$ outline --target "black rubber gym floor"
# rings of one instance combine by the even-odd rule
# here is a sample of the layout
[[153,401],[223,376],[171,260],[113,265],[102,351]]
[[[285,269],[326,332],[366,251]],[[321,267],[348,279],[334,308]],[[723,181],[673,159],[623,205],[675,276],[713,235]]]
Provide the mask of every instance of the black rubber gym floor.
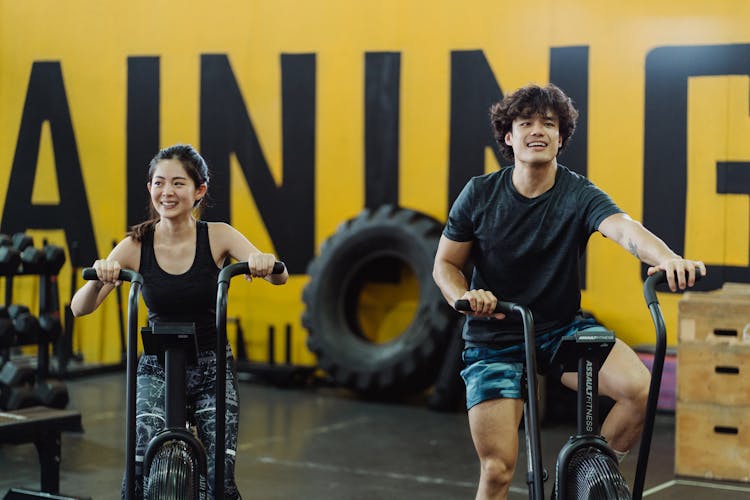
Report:
[[[245,499],[367,500],[372,499],[445,500],[474,498],[479,464],[471,442],[465,412],[443,413],[432,411],[419,402],[408,404],[385,404],[359,400],[346,392],[327,388],[299,389],[281,389],[243,381],[241,385],[241,421],[237,468],[237,482]],[[71,398],[69,408],[81,411],[84,433],[62,435],[61,493],[104,499],[118,499],[124,459],[124,372],[68,381]],[[667,414],[658,414],[645,495],[648,499],[711,500],[750,498],[750,484],[674,477],[674,416]],[[39,488],[39,470],[35,447],[29,445],[0,445],[0,499],[10,487]],[[545,467],[552,472],[557,451],[573,430],[572,424],[545,425],[542,434]],[[526,498],[523,452],[510,494],[511,499]],[[631,484],[637,458],[632,454],[623,462],[622,471]],[[544,489],[549,493],[551,486],[549,481]]]

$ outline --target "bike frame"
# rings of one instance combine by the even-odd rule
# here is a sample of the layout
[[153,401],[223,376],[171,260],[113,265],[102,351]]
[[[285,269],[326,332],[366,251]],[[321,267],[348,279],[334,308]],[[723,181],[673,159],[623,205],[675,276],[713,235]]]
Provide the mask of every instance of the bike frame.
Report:
[[[131,282],[128,299],[128,331],[126,373],[126,459],[125,482],[125,495],[127,500],[133,500],[135,496],[135,457],[136,441],[135,437],[136,415],[135,405],[136,397],[136,383],[137,357],[138,309],[140,293],[143,283],[143,277],[135,271],[125,269],[120,271],[119,280]],[[83,280],[99,280],[94,268],[85,268],[82,273]]]
[[[556,498],[567,500],[567,472],[572,458],[578,450],[586,448],[595,448],[616,462],[616,456],[600,433],[599,414],[598,372],[615,342],[614,332],[605,329],[593,328],[564,339],[557,351],[553,354],[552,359],[563,363],[565,372],[576,372],[578,384],[577,399],[577,431],[561,448],[556,463],[555,484]],[[568,342],[569,352],[561,352],[565,342]],[[590,337],[587,341],[579,342],[582,337]],[[586,349],[586,344],[591,345]]]
[[[226,403],[225,397],[218,397],[226,392],[226,322],[228,291],[230,279],[240,274],[249,274],[248,262],[238,262],[222,269],[219,273],[216,308],[217,346],[216,409],[216,442],[215,457],[214,494],[216,498],[224,498],[224,462]],[[143,276],[133,270],[122,269],[117,280],[131,282],[128,299],[128,329],[126,375],[126,451],[125,496],[127,500],[135,499],[135,458],[136,440],[135,436],[136,420],[136,384],[138,333],[138,311],[140,292],[143,285]],[[96,269],[87,268],[82,271],[83,280],[98,280]],[[286,267],[283,262],[276,262],[271,274],[282,274]],[[191,436],[184,439],[191,448],[196,449],[196,443]],[[198,457],[200,463],[205,463],[206,458],[204,453]],[[148,453],[151,458],[153,453]]]
[[[144,479],[148,470],[150,476],[152,464],[160,448],[164,443],[175,440],[182,442],[190,448],[192,456],[197,462],[198,471],[201,477],[207,477],[207,455],[202,442],[191,433],[185,426],[187,420],[186,409],[186,368],[189,362],[197,365],[197,344],[195,334],[195,325],[191,323],[155,323],[150,327],[142,327],[144,353],[158,355],[163,353],[165,373],[165,410],[166,426],[153,437],[149,442],[144,455],[143,465]],[[195,486],[203,493],[207,493],[207,485],[199,483]]]
[[[225,398],[217,396],[226,392],[226,381],[224,376],[218,376],[218,373],[225,374],[226,368],[226,348],[227,338],[226,334],[228,291],[231,279],[238,275],[250,274],[247,262],[238,262],[225,267],[219,272],[218,281],[216,312],[216,319],[217,341],[216,348],[217,356],[216,401],[216,438],[215,461],[214,492],[216,498],[224,498],[224,473],[225,469],[224,458],[225,436]],[[273,269],[272,274],[280,274],[284,272],[285,266],[282,262],[276,262]]]
[[[507,314],[518,313],[523,320],[527,373],[534,375],[532,379],[527,381],[527,400],[524,404],[525,413],[527,460],[527,483],[529,487],[529,499],[540,500],[544,498],[543,469],[541,455],[540,429],[538,421],[536,383],[536,350],[534,324],[531,311],[524,306],[516,303],[499,301],[494,311]],[[633,500],[641,500],[642,496],[651,444],[656,411],[666,352],[666,328],[656,293],[656,286],[667,282],[666,272],[661,271],[647,278],[644,283],[644,297],[654,323],[656,338],[656,346],[651,376],[647,406],[632,494]],[[601,447],[602,440],[586,435],[584,445],[593,445],[608,454],[613,452],[608,446]],[[457,300],[454,306],[458,311],[471,311],[468,300]],[[568,457],[572,456],[572,451],[563,449],[561,453]],[[696,281],[701,278],[696,272]],[[580,447],[575,443],[574,448]]]

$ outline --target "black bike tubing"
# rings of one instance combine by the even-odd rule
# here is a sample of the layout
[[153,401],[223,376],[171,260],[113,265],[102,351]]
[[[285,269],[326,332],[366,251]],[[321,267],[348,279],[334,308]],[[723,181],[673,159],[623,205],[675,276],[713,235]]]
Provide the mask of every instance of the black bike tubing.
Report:
[[[122,292],[119,287],[115,289],[117,302],[118,324],[118,329],[120,344],[120,363],[122,364],[125,360],[127,356],[127,350],[125,336],[124,316],[122,304]],[[117,242],[115,239],[113,242],[113,248],[117,246]]]
[[[216,343],[217,372],[215,385],[216,397],[216,441],[214,463],[214,493],[216,499],[224,497],[224,475],[225,465],[224,460],[225,448],[226,378],[226,327],[228,291],[231,278],[241,274],[249,274],[248,262],[237,262],[223,268],[220,272],[218,278],[216,313],[217,345]],[[271,274],[280,274],[284,272],[285,266],[283,262],[276,262]]]
[[[643,290],[645,300],[653,320],[656,334],[656,340],[647,407],[634,482],[632,499],[641,500],[643,491],[650,450],[662,376],[667,342],[666,328],[656,292],[657,285],[667,282],[666,271],[659,271],[645,280]],[[700,270],[696,268],[695,273],[695,283],[701,279]]]
[[[220,271],[217,294],[216,317],[217,340],[216,349],[216,378],[215,382],[216,418],[216,436],[214,464],[214,493],[216,499],[224,497],[224,473],[225,465],[224,461],[225,447],[226,379],[226,331],[227,299],[231,269],[231,265]],[[223,280],[225,271],[229,271]]]
[[[524,332],[524,340],[527,377],[527,399],[526,406],[528,410],[528,424],[525,432],[530,444],[531,454],[532,496],[533,500],[544,500],[544,482],[543,477],[544,473],[541,455],[541,444],[537,404],[536,377],[536,359],[535,328],[531,311],[524,306],[512,302],[498,301],[494,312],[508,314],[517,313],[521,316]],[[468,312],[472,310],[469,300],[459,299],[454,304],[455,310]]]
[[[534,491],[533,466],[533,454],[531,449],[530,440],[524,440],[526,455],[526,484],[530,491]],[[524,429],[529,429],[530,427],[528,405],[526,401],[524,401],[523,408],[523,413]]]
[[[131,283],[128,300],[128,334],[126,380],[126,426],[125,430],[126,440],[126,451],[125,494],[127,500],[135,500],[135,457],[136,441],[135,437],[136,417],[136,385],[137,351],[138,309],[140,290],[143,284],[143,278],[139,273],[124,268],[120,273],[118,279],[122,281],[127,281]],[[96,270],[92,268],[85,268],[82,272],[83,280],[98,280]]]
[[247,262],[239,262],[225,267],[220,272],[218,278],[216,317],[217,342],[216,347],[216,378],[215,382],[216,406],[216,440],[214,454],[214,490],[215,498],[224,498],[224,478],[225,464],[224,457],[225,453],[226,411],[226,328],[228,290],[231,278],[236,275],[248,272]]
[[535,330],[531,311],[527,308],[517,304],[512,304],[512,310],[520,313],[523,323],[525,342],[525,350],[527,377],[527,397],[529,427],[524,430],[529,439],[532,453],[533,482],[533,490],[534,500],[544,500],[543,468],[541,456],[541,442],[538,418],[536,381],[536,357]]
[[666,273],[662,271],[647,278],[644,284],[644,296],[653,320],[656,334],[656,341],[646,413],[633,486],[632,500],[641,500],[643,491],[651,444],[658,400],[658,394],[660,389],[666,350],[666,329],[663,317],[655,290],[656,285],[666,282]]

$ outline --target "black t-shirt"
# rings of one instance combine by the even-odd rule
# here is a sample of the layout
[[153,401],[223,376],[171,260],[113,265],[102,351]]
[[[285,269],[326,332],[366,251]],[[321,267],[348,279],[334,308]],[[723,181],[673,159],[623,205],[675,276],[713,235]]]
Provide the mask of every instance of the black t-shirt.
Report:
[[[554,186],[550,190],[535,198],[527,198],[518,193],[512,183],[513,167],[507,167],[493,173],[472,178],[453,204],[443,233],[448,239],[459,242],[473,241],[471,253],[474,268],[470,288],[490,290],[501,300],[519,303],[530,307],[538,335],[571,322],[580,307],[579,260],[591,235],[605,218],[621,211],[609,196],[584,177],[558,164]],[[522,340],[522,323],[516,314],[501,320],[469,317],[465,324],[463,336],[467,346],[485,345],[499,347]]]

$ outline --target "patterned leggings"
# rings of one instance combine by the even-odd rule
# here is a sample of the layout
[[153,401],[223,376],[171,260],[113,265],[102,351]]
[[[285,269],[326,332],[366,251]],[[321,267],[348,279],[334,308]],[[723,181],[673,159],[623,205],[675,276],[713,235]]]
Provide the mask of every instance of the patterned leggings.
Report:
[[[156,356],[144,355],[140,359],[137,371],[136,434],[136,482],[137,498],[143,498],[143,475],[142,466],[145,453],[149,442],[166,425],[164,400],[165,390],[165,369]],[[199,439],[205,445],[208,461],[208,474],[209,498],[214,499],[213,489],[215,445],[216,430],[215,405],[216,354],[212,351],[199,352],[198,365],[187,367],[186,374],[186,398],[188,406],[192,410],[187,417],[195,423]],[[241,499],[234,480],[234,468],[237,446],[239,402],[234,373],[232,369],[233,361],[231,350],[227,345],[226,397],[225,478],[225,499]]]

